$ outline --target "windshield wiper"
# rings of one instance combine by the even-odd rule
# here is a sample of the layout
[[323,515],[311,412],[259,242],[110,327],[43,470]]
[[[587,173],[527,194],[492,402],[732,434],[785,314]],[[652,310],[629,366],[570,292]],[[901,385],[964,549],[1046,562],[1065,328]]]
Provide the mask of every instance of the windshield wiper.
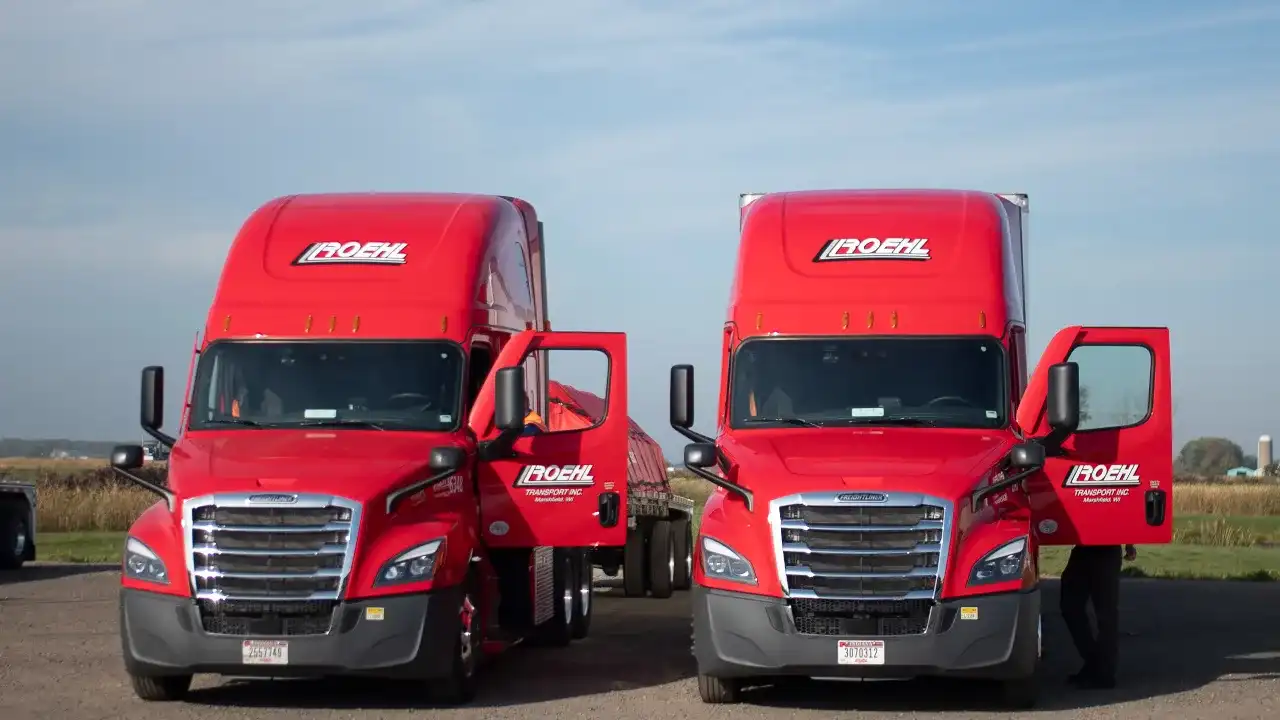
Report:
[[265,427],[265,425],[256,421],[238,418],[221,418],[204,421],[203,425],[212,425],[216,424],[235,425],[258,428]]
[[754,417],[745,419],[748,423],[778,423],[809,427],[819,428],[824,427],[820,424],[800,417]]
[[282,424],[281,427],[295,426],[300,427],[363,427],[383,431],[386,429],[381,425],[370,421],[344,418],[332,418],[321,420],[306,420],[295,423]]
[[892,425],[922,427],[920,426],[937,427],[939,423],[936,419],[908,416],[898,416],[894,417],[874,417],[841,419],[841,424],[858,425]]

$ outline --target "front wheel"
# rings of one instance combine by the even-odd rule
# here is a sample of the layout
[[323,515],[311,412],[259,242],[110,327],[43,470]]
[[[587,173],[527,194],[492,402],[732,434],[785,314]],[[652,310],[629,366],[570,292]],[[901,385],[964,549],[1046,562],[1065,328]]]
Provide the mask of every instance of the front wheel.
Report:
[[167,676],[149,676],[130,674],[130,679],[132,688],[139,699],[150,702],[169,702],[180,701],[186,697],[193,679],[193,675]]
[[1005,708],[1013,710],[1024,710],[1033,708],[1038,704],[1039,683],[1037,674],[1029,677],[1004,680],[1000,682],[999,695],[1002,704]]
[[740,681],[735,678],[722,678],[706,675],[698,674],[698,687],[701,700],[708,704],[729,704],[738,702],[740,693]]
[[458,610],[459,622],[459,632],[454,644],[453,657],[450,673],[447,677],[429,682],[428,693],[433,700],[446,705],[457,705],[469,703],[475,697],[477,690],[476,673],[479,663],[482,641],[481,612],[476,604],[478,597],[475,592],[479,582],[469,581]]

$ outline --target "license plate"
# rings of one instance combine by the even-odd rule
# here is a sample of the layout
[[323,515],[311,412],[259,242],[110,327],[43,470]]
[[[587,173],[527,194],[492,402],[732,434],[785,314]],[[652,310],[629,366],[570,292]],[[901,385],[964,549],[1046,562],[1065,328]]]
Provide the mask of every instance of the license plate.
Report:
[[289,661],[288,646],[288,641],[244,640],[242,644],[242,660],[243,664],[260,665],[287,665]]
[[885,648],[884,641],[874,640],[838,640],[838,664],[845,665],[883,665]]

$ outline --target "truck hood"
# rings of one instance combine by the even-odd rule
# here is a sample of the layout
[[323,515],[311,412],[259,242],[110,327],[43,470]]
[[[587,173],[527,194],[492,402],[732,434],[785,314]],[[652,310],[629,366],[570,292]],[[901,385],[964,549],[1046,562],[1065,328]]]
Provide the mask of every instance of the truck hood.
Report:
[[458,440],[446,433],[311,429],[299,430],[235,430],[184,437],[174,448],[169,459],[169,485],[182,498],[218,492],[297,492],[333,494],[364,502],[426,474],[430,448]]
[[997,462],[1016,442],[1008,431],[965,430],[934,428],[790,428],[783,430],[759,430],[741,431],[721,436],[720,445],[738,467],[737,481],[752,490],[760,501],[800,492],[852,490],[879,490],[927,493],[953,499],[971,492],[979,477]]

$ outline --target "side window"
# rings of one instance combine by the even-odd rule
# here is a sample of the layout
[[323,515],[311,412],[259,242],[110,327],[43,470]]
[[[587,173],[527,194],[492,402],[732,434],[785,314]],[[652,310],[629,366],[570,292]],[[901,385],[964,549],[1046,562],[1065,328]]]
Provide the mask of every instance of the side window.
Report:
[[546,399],[541,387],[542,374],[540,369],[545,360],[545,350],[535,350],[526,357],[523,363],[525,371],[525,384],[528,397],[527,401],[529,409],[536,412],[541,416],[545,417],[546,411]]
[[1012,374],[1013,397],[1015,408],[1027,386],[1027,368],[1025,344],[1025,332],[1023,328],[1016,326],[1011,329],[1010,354],[1010,367]]
[[1082,345],[1074,348],[1066,360],[1079,365],[1081,417],[1079,431],[1125,428],[1140,424],[1150,415],[1154,356],[1147,347],[1139,345]]
[[467,408],[472,407],[478,395],[483,384],[493,365],[493,354],[491,348],[484,342],[473,342],[468,365],[468,383]]
[[570,432],[590,429],[602,423],[608,411],[609,358],[604,352],[591,349],[556,349],[542,351],[542,356],[550,371],[546,417],[541,432]]

